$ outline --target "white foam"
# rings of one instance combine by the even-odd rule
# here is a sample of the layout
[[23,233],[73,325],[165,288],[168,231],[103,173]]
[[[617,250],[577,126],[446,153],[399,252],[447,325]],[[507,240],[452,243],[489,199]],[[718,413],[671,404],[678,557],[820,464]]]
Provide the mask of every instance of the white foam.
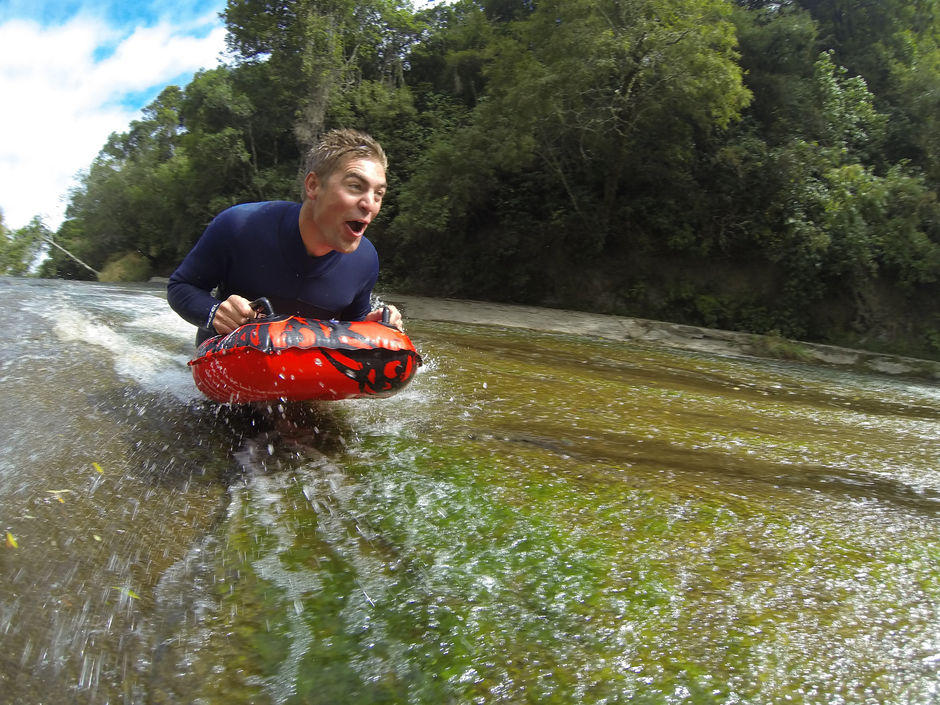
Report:
[[[91,344],[108,351],[111,355],[116,373],[120,376],[129,379],[147,391],[159,394],[169,394],[182,401],[189,401],[199,396],[187,364],[189,356],[184,352],[193,336],[193,328],[168,309],[138,317],[114,327],[105,324],[68,304],[42,313],[50,319],[57,337],[64,342],[79,342]],[[133,302],[126,302],[125,309],[139,311],[141,306],[133,307]],[[162,306],[166,306],[165,302],[152,296]]]

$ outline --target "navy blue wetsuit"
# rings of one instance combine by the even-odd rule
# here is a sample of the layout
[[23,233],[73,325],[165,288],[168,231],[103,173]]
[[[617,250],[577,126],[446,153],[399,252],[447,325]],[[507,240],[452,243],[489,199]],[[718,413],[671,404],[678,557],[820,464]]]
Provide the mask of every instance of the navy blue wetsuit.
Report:
[[[323,319],[362,320],[371,310],[371,293],[378,277],[378,256],[372,243],[363,237],[354,253],[344,254],[332,251],[320,257],[312,257],[307,253],[301,237],[298,220],[302,204],[284,201],[274,201],[238,205],[223,211],[208,226],[198,242],[170,278],[167,290],[168,304],[183,318],[198,327],[197,343],[217,333],[207,327],[217,305],[233,293],[250,300],[264,296],[268,298],[277,314],[294,314]],[[215,289],[217,298],[210,294]]]

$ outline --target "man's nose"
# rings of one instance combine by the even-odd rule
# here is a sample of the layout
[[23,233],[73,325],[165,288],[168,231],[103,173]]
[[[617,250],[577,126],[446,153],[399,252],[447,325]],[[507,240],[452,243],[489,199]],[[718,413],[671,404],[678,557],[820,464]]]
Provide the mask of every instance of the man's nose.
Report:
[[381,201],[373,191],[366,191],[360,200],[360,207],[367,211],[378,210]]

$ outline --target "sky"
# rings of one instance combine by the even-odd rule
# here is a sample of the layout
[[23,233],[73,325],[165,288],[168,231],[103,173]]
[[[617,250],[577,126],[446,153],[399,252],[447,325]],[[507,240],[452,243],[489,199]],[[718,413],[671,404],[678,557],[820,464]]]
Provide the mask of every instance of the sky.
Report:
[[0,0],[0,208],[6,228],[20,229],[38,215],[47,227],[56,231],[63,219],[70,189],[77,184],[76,176],[90,165],[112,132],[126,132],[132,120],[141,118],[141,111],[168,85],[187,86],[196,71],[217,66],[224,51],[224,27],[218,15],[226,0]]

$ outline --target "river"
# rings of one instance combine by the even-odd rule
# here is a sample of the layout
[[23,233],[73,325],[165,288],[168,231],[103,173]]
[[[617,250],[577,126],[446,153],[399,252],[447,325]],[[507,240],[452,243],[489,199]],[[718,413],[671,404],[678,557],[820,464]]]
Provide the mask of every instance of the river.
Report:
[[0,581],[0,703],[253,703],[817,703],[926,704],[940,701],[940,391],[936,384],[801,363],[773,361],[494,326],[410,319],[406,329],[426,361],[411,385],[395,398],[262,408],[223,407],[199,397],[187,368],[194,330],[169,310],[160,287],[1,279],[7,331],[0,346],[0,409],[4,427],[0,475]]

